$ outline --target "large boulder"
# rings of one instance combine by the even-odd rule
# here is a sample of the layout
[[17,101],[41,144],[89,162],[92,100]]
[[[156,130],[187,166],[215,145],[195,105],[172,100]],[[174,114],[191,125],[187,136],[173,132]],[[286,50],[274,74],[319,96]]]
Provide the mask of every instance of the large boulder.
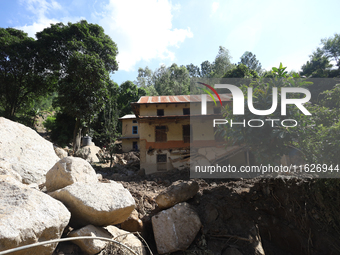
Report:
[[101,149],[99,147],[91,145],[92,146],[85,146],[79,149],[75,154],[75,156],[80,157],[91,163],[94,163],[99,162],[99,159],[97,155],[99,153],[101,153]]
[[[113,239],[127,246],[140,255],[145,255],[147,254],[142,242],[133,234],[129,232],[120,229],[114,226],[108,226],[103,228],[105,229],[109,232]],[[125,250],[126,249],[119,246],[117,247],[122,249],[120,250],[127,251]]]
[[173,252],[180,250],[186,250],[190,245],[196,236],[201,227],[201,222],[197,214],[190,206],[190,205],[184,202],[176,205],[170,209],[164,210],[152,217],[152,225],[157,248],[159,254],[163,254]]
[[41,184],[45,182],[45,176],[47,172],[59,159],[53,148],[53,144],[43,138],[35,131],[21,124],[14,122],[0,116],[0,159],[10,163],[12,169],[19,173],[22,178],[23,182],[28,184],[33,183]]
[[95,171],[92,167],[88,162],[81,158],[75,157],[71,157],[66,157],[60,160],[47,172],[46,177],[46,188],[48,192],[51,192],[60,189],[77,182],[86,183],[94,183],[99,182]]
[[135,207],[135,202],[129,191],[122,186],[122,185],[115,182],[108,183],[75,183],[59,190],[49,193],[52,197],[64,203],[71,213],[71,218],[70,225],[77,228],[92,224],[92,225],[99,226],[115,225],[125,221],[129,216]]
[[[78,240],[72,240],[72,242],[79,246],[82,251],[87,254],[93,255],[98,253],[102,250],[107,246],[108,242],[103,240],[97,239],[80,239]],[[92,225],[88,225],[80,229],[76,230],[73,231],[68,234],[68,237],[79,237],[84,236],[101,237],[111,239],[111,235],[104,229],[100,227],[96,227]]]
[[17,172],[13,170],[11,165],[10,163],[3,160],[0,160],[0,175],[9,175],[13,177],[15,179],[20,182],[22,182],[22,178]]
[[[0,175],[0,251],[38,242],[60,238],[64,229],[67,225],[70,219],[70,213],[62,203],[39,191],[28,187],[14,179],[12,176]],[[19,251],[11,254],[19,255],[20,254],[33,255],[52,254],[58,243],[48,245],[40,246],[26,250]]]
[[196,195],[199,189],[199,184],[195,181],[177,181],[170,186],[165,190],[160,193],[155,199],[158,205],[161,209],[169,208],[179,203],[184,202]]

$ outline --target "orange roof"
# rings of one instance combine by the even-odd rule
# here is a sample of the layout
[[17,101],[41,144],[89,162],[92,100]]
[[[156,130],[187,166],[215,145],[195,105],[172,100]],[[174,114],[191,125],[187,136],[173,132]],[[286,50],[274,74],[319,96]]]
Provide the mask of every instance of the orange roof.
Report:
[[[197,102],[201,102],[201,95],[177,95],[175,96],[142,96],[137,103],[138,104],[159,103],[184,103]],[[232,95],[233,94],[219,94],[221,101],[231,101]],[[207,96],[207,101],[213,101],[213,99],[209,96]],[[213,95],[216,101],[217,100],[218,101],[217,95]]]

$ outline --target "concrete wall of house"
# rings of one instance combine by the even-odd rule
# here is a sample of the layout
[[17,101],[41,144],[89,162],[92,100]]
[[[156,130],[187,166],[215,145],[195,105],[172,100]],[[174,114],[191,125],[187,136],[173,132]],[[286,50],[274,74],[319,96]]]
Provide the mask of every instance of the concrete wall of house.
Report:
[[[122,137],[139,137],[138,123],[133,123],[133,120],[136,120],[134,119],[122,119]],[[137,134],[132,134],[133,126],[137,126]]]
[[134,150],[133,145],[134,142],[137,142],[138,151],[140,148],[139,138],[134,138],[136,139],[122,139],[122,151],[124,152],[128,152]]
[[[139,139],[139,127],[138,123],[132,123],[137,120],[135,119],[122,119],[122,138],[127,137],[130,139],[122,139],[122,151],[124,152],[128,152],[133,150],[133,142],[137,142],[138,149],[140,148]],[[134,126],[137,127],[137,134],[133,134],[133,128]]]

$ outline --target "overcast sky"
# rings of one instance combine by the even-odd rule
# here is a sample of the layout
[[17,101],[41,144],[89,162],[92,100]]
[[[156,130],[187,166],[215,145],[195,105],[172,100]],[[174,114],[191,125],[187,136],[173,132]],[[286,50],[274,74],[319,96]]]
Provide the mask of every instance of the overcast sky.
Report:
[[269,69],[273,66],[278,66],[281,61],[290,70],[298,71],[305,62],[309,59],[309,55],[320,45],[320,40],[340,32],[340,0],[296,0],[292,1],[260,0],[224,0],[219,1],[197,0],[179,1],[155,0],[27,0],[0,0],[0,28],[14,27],[23,30],[35,39],[35,33],[44,29],[52,23],[63,22],[77,22],[85,18],[89,23],[99,24],[118,46],[119,71],[111,76],[113,80],[119,84],[127,80],[135,81],[138,68],[147,66],[154,70],[162,64],[169,66],[173,63],[180,65],[186,65],[191,63],[198,65],[206,60],[212,62],[217,54],[219,46],[223,46],[229,50],[232,57],[232,63],[240,62],[240,57],[246,50],[254,53],[264,69]]

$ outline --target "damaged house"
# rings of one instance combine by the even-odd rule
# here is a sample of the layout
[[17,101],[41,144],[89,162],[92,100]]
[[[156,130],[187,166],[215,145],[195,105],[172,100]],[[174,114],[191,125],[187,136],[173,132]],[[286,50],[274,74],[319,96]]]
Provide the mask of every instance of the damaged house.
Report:
[[[122,136],[123,149],[131,150],[137,144],[140,154],[140,169],[144,168],[147,174],[159,171],[166,171],[175,168],[189,167],[190,159],[202,157],[210,161],[215,161],[221,159],[225,159],[227,154],[229,164],[240,165],[247,161],[247,156],[243,148],[236,146],[231,146],[227,149],[224,141],[215,135],[215,129],[212,124],[214,119],[219,119],[223,118],[220,105],[216,106],[212,98],[207,97],[207,115],[201,115],[201,95],[179,95],[177,96],[142,96],[139,101],[131,104],[134,112],[135,116],[128,115],[121,118],[123,125],[123,138]],[[220,94],[221,100],[224,106],[231,103],[231,94]],[[139,144],[137,139],[139,135]]]

